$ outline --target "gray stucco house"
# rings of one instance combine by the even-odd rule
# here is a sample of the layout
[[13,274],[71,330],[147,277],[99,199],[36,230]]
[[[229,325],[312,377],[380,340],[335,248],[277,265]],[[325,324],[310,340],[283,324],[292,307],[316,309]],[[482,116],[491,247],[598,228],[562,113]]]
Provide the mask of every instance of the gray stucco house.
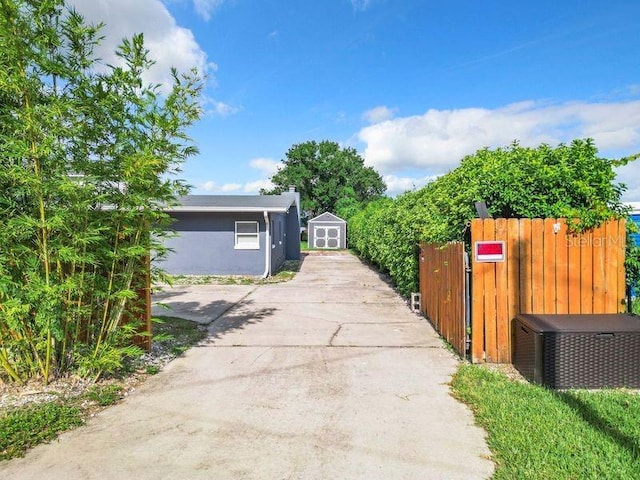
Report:
[[326,212],[308,221],[307,231],[309,247],[313,248],[330,249],[346,249],[346,236],[347,222],[341,218],[329,212]]
[[277,195],[187,195],[179,199],[179,205],[165,209],[174,220],[172,227],[178,235],[165,239],[165,245],[171,250],[167,258],[157,264],[171,274],[204,275],[237,275],[268,276],[275,272],[286,260],[300,260],[300,195],[292,188],[287,192]]

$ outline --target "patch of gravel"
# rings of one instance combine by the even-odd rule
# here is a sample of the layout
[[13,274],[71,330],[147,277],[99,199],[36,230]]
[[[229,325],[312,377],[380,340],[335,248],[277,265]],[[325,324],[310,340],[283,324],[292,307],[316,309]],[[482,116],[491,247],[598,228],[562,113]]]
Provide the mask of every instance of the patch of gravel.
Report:
[[172,276],[171,284],[161,283],[154,285],[154,288],[161,290],[173,286],[208,285],[260,285],[286,282],[292,279],[299,270],[302,262],[298,260],[286,260],[279,269],[279,271],[268,277],[264,278],[260,276],[238,275],[176,275]]
[[3,383],[0,383],[0,411],[16,407],[25,406],[29,404],[42,403],[47,402],[66,397],[75,397],[81,395],[92,384],[88,381],[80,378],[72,377],[55,380],[47,385],[40,382],[33,380],[24,385]]
[[71,376],[54,380],[46,385],[42,381],[32,380],[23,385],[3,382],[0,378],[0,413],[18,407],[58,400],[69,399],[78,397],[94,386],[119,385],[122,389],[122,395],[126,397],[134,391],[138,385],[151,375],[148,371],[149,367],[160,369],[178,356],[172,353],[172,344],[153,342],[151,351],[144,354],[140,357],[131,361],[132,372],[123,377],[113,378],[108,377],[95,382],[76,376]]

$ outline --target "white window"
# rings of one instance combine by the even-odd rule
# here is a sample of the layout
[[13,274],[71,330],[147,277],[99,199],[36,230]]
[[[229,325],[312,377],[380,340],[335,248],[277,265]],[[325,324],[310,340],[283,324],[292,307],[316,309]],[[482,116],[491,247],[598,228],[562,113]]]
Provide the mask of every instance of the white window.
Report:
[[235,221],[235,249],[260,249],[259,240],[259,226],[257,221]]

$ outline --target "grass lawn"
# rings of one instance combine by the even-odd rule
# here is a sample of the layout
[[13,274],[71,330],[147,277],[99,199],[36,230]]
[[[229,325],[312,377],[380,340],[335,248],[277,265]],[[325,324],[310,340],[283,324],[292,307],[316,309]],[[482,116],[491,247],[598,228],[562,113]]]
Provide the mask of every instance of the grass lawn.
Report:
[[557,391],[511,379],[505,375],[482,366],[465,364],[461,367],[452,380],[452,388],[454,396],[469,405],[475,415],[476,422],[488,432],[488,443],[496,463],[494,479],[640,479],[640,396],[635,391],[615,390],[589,391],[580,390]]

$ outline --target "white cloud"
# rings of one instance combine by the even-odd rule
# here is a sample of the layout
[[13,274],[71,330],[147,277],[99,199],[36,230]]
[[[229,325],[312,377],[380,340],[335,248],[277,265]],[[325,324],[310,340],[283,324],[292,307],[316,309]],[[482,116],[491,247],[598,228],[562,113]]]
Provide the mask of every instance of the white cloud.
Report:
[[415,177],[408,177],[392,175],[386,175],[382,177],[387,187],[386,195],[395,196],[410,191],[416,190],[422,188],[429,182],[435,179],[438,176]]
[[610,103],[571,102],[560,104],[552,104],[536,102],[520,102],[495,109],[473,108],[453,110],[428,110],[425,114],[384,121],[361,129],[357,137],[366,144],[364,155],[366,162],[384,174],[407,168],[427,169],[432,172],[440,172],[456,166],[463,157],[481,148],[504,146],[515,140],[526,146],[536,146],[542,143],[555,144],[577,138],[592,137],[600,151],[631,152],[640,150],[640,100],[626,102]]
[[235,183],[231,183],[229,184],[225,184],[221,186],[220,191],[223,192],[230,192],[239,190],[242,186],[243,185]]
[[384,121],[389,120],[393,117],[397,109],[391,109],[386,106],[378,106],[366,111],[362,115],[362,119],[370,123],[379,123]]
[[277,161],[269,158],[257,158],[250,160],[249,164],[251,168],[257,169],[267,176],[270,177],[276,173],[282,166],[282,162]]
[[229,183],[220,185],[213,181],[208,181],[197,185],[198,190],[214,193],[227,193],[241,190],[244,185],[237,183]]
[[269,190],[275,187],[269,179],[272,175],[276,173],[281,166],[281,162],[268,158],[255,158],[249,161],[249,166],[254,169],[259,170],[264,178],[244,183],[235,183],[219,184],[212,180],[197,184],[195,193],[207,192],[219,194],[230,193],[237,193],[258,194],[261,189]]
[[210,115],[223,117],[227,117],[235,114],[243,110],[239,107],[236,107],[223,102],[219,101],[207,96],[203,96],[202,103],[203,109],[206,115]]
[[120,44],[123,38],[130,37],[135,33],[143,33],[146,47],[150,52],[150,57],[156,62],[144,80],[150,83],[160,83],[164,86],[163,91],[168,91],[172,83],[170,72],[172,66],[182,73],[196,67],[202,74],[215,71],[215,64],[209,61],[206,54],[198,44],[191,30],[178,26],[176,22],[161,0],[70,0],[69,4],[74,7],[91,23],[105,22],[102,34],[106,37],[96,50],[96,54],[105,64],[122,65],[122,61],[114,53],[116,46]]
[[222,5],[224,0],[193,0],[194,6],[197,14],[206,21],[210,20],[212,14],[216,10]]
[[243,190],[246,193],[253,194],[257,194],[261,188],[262,189],[269,190],[275,187],[270,180],[256,180],[258,181],[249,182],[244,185]]
[[627,188],[623,195],[623,200],[631,202],[640,202],[640,159],[616,170],[618,171],[617,181],[621,182],[626,184]]

